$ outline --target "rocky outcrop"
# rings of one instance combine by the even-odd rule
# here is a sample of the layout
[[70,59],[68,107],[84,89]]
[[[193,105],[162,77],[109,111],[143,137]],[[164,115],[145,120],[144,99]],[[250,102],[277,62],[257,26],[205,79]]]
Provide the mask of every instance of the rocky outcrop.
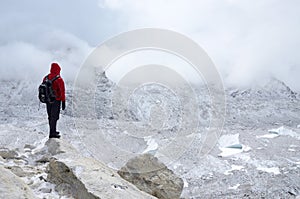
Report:
[[139,156],[128,161],[128,163],[122,168],[118,172],[120,176],[137,186],[139,189],[159,198],[164,199],[173,199],[180,198],[181,192],[182,192],[184,183],[182,179],[176,176],[171,170],[166,167],[163,163],[159,162],[157,158],[150,154],[144,154]]
[[120,177],[118,173],[92,158],[87,158],[82,156],[70,145],[58,139],[50,139],[46,144],[48,151],[53,157],[50,161],[49,165],[47,169],[48,175],[47,180],[55,184],[56,184],[56,191],[65,195],[71,194],[75,198],[93,199],[97,198],[129,198],[127,199],[136,198],[142,199],[145,198],[155,198],[141,191],[131,184]]
[[0,194],[1,198],[10,199],[14,199],[18,198],[23,199],[32,199],[36,198],[30,188],[18,177],[9,170],[0,165],[0,174],[1,172],[0,179]]
[[83,118],[90,118],[92,113],[97,109],[97,116],[101,116],[101,118],[113,119],[113,113],[111,107],[113,90],[115,85],[112,81],[108,79],[105,73],[101,70],[95,69],[95,74],[96,78],[87,82],[92,85],[87,86],[87,84],[82,85],[79,79],[78,81],[72,90],[67,93],[69,101],[69,107],[74,107],[71,109],[66,109],[66,114],[74,117]]
[[18,154],[16,151],[5,148],[0,148],[0,157],[1,157],[5,159],[12,159],[17,158]]

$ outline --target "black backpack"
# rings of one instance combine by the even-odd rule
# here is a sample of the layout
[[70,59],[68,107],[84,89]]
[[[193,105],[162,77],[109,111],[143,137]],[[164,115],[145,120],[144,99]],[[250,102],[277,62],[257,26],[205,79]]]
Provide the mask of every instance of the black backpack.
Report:
[[56,97],[53,90],[52,85],[54,81],[60,77],[58,74],[57,76],[50,80],[49,80],[47,75],[45,79],[39,87],[38,90],[39,92],[38,97],[40,101],[40,102],[45,103],[52,103],[54,102]]

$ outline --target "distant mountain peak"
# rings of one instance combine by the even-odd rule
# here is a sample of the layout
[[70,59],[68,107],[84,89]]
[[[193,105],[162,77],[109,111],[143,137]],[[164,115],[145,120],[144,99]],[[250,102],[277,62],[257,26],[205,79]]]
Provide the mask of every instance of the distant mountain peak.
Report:
[[292,99],[296,99],[297,97],[297,93],[295,92],[288,86],[282,81],[276,78],[272,77],[265,85],[261,86],[257,86],[246,89],[241,90],[237,89],[233,90],[230,92],[230,96],[234,98],[237,97],[242,96],[246,96],[251,97],[249,96],[266,97],[270,96],[274,97],[285,98],[287,97]]
[[276,93],[287,95],[287,96],[292,98],[296,98],[297,94],[296,92],[295,92],[287,85],[282,81],[274,77],[273,76],[270,80],[263,88],[268,91],[272,91]]

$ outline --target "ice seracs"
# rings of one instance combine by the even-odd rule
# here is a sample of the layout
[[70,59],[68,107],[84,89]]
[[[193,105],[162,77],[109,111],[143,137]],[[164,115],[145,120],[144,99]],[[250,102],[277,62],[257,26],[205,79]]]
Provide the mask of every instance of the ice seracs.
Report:
[[298,140],[300,140],[300,134],[290,129],[283,126],[280,127],[276,129],[272,129],[268,130],[268,134],[267,134],[256,136],[258,138],[275,138],[281,136],[289,136],[294,138]]
[[158,144],[155,140],[155,139],[150,136],[146,137],[144,139],[147,143],[147,148],[142,152],[145,153],[149,153],[154,155],[158,149]]
[[231,165],[231,169],[224,172],[225,175],[228,175],[233,174],[232,171],[238,171],[244,169],[244,166],[238,165]]
[[263,171],[268,173],[272,173],[276,175],[280,174],[281,173],[278,167],[257,167],[257,170]]
[[234,190],[239,189],[237,188],[241,185],[239,183],[234,186],[229,187],[228,189],[230,189]]
[[224,135],[220,137],[218,142],[219,144],[219,148],[222,152],[218,155],[221,157],[226,157],[234,155],[239,153],[246,152],[250,151],[251,149],[249,146],[243,145],[239,143],[239,135],[238,133],[236,134],[230,134]]

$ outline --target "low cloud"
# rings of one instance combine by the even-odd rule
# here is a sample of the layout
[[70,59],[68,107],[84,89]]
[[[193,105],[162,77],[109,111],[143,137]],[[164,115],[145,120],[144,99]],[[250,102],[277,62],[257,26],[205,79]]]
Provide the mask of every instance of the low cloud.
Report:
[[218,68],[226,86],[247,86],[255,84],[263,84],[271,77],[275,77],[283,81],[296,90],[300,90],[300,59],[298,55],[300,50],[300,30],[299,13],[300,1],[295,0],[285,1],[276,0],[254,1],[247,0],[243,1],[235,0],[164,0],[94,0],[88,1],[80,0],[76,2],[70,1],[46,0],[42,2],[35,0],[30,0],[23,2],[14,0],[7,2],[1,2],[0,15],[0,29],[2,34],[0,40],[0,79],[32,77],[38,78],[48,72],[51,61],[58,61],[62,66],[62,74],[68,79],[73,80],[81,64],[92,49],[100,43],[118,33],[138,28],[151,27],[169,29],[182,33],[194,40],[202,46],[215,63]]
[[61,74],[66,80],[71,81],[75,79],[78,69],[92,48],[85,42],[70,34],[59,31],[52,32],[48,32],[37,39],[38,43],[33,43],[18,41],[10,42],[4,45],[0,46],[0,63],[1,67],[0,69],[1,79],[7,80],[14,79],[22,79],[26,80],[30,79],[35,80],[41,80],[43,76],[50,72],[49,71],[51,62],[58,62],[62,68]]
[[214,0],[188,0],[184,1],[178,0],[168,0],[164,1],[156,0],[147,0],[143,1],[137,0],[100,0],[101,6],[118,13],[120,18],[126,19],[128,23],[128,30],[143,27],[155,27],[171,29],[183,33],[199,43],[207,52],[216,64],[227,86],[247,86],[255,84],[263,84],[271,77],[275,77],[284,81],[295,89],[300,90],[300,81],[298,77],[300,73],[300,57],[297,55],[300,50],[300,26],[298,9],[300,6],[300,2],[295,0],[285,2],[277,0],[254,1],[222,0],[224,1]]

